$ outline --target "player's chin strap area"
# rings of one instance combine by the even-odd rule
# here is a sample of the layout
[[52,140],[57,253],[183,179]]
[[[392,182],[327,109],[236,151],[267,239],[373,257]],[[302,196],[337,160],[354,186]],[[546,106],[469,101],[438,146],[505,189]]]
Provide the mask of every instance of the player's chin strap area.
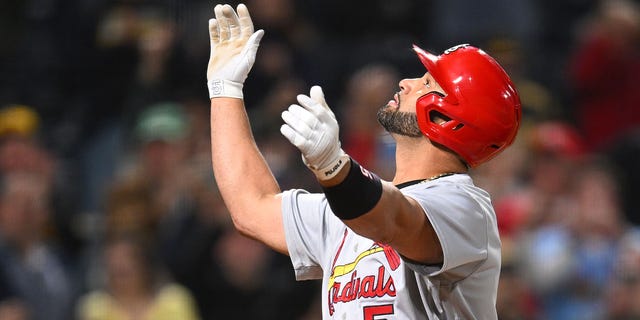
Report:
[[343,220],[349,220],[359,217],[373,209],[380,199],[382,195],[382,184],[380,178],[376,175],[361,167],[355,160],[351,159],[349,171],[347,175],[343,181],[337,185],[329,187],[322,187],[328,202],[332,210],[337,217]]

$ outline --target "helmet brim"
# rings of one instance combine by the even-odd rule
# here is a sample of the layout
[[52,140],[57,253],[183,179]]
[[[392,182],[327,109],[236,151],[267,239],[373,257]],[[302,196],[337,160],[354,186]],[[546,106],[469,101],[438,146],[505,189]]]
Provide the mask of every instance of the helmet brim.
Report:
[[445,78],[440,69],[438,61],[440,60],[440,57],[429,52],[421,48],[416,45],[413,45],[413,49],[417,55],[421,62],[437,83],[442,87],[446,94],[449,94],[451,89],[448,85],[448,83]]

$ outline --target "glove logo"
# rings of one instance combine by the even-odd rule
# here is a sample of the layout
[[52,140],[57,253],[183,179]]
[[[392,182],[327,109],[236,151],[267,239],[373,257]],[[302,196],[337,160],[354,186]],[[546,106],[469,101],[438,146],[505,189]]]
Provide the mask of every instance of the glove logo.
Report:
[[325,177],[332,177],[337,171],[344,163],[343,159],[341,158],[339,158],[337,163],[328,170],[327,169],[324,173]]
[[221,80],[213,80],[211,83],[211,93],[214,95],[219,95],[223,93],[224,86],[223,85],[223,81]]

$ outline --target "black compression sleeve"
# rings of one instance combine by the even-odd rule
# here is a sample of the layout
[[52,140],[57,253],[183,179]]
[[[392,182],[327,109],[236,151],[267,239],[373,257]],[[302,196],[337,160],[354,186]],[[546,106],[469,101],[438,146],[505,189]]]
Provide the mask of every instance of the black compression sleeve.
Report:
[[342,220],[347,220],[357,218],[373,209],[380,199],[382,195],[382,184],[380,179],[376,175],[361,167],[355,160],[351,159],[351,166],[348,174],[344,180],[339,184],[331,187],[323,187],[323,190],[330,206],[335,215]]

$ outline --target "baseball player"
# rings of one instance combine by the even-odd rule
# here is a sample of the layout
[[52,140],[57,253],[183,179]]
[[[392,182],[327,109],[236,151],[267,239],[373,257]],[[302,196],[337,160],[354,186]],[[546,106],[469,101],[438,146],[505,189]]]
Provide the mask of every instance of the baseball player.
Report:
[[235,10],[229,5],[215,5],[215,18],[209,21],[211,52],[207,73],[207,81],[211,102],[211,131],[213,168],[217,183],[237,230],[291,257],[297,280],[322,279],[322,319],[496,319],[496,295],[500,266],[500,243],[495,216],[488,194],[473,184],[467,170],[489,160],[509,146],[515,138],[521,117],[519,97],[509,77],[491,57],[474,46],[458,45],[437,56],[414,46],[414,50],[426,69],[421,77],[399,81],[399,91],[378,112],[379,123],[396,139],[396,172],[392,182],[384,181],[361,166],[342,150],[339,138],[339,126],[319,86],[311,87],[309,95],[297,95],[297,102],[283,112],[281,133],[300,150],[304,162],[316,176],[324,193],[312,194],[302,190],[281,191],[253,139],[243,101],[243,84],[253,64],[264,30],[255,31],[247,7],[241,4]]

